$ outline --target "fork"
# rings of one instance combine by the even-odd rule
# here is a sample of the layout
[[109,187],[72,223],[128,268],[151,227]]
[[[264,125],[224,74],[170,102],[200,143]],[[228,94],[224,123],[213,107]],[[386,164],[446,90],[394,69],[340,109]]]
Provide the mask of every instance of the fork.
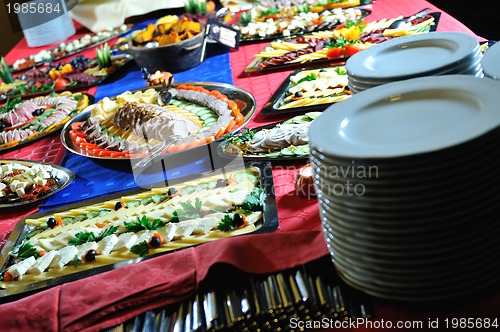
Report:
[[185,136],[182,135],[172,135],[165,139],[160,146],[149,155],[141,160],[133,166],[133,169],[146,167],[150,162],[163,153],[163,151],[169,147],[177,142]]

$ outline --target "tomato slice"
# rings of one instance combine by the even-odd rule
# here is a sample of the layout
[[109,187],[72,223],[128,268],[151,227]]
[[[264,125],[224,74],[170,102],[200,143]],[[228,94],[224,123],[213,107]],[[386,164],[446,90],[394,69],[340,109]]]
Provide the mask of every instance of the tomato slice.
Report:
[[344,49],[341,47],[336,47],[328,50],[326,55],[329,60],[337,59],[345,57],[344,56]]
[[345,52],[348,57],[349,57],[367,48],[366,47],[364,44],[360,43],[355,43],[357,44],[347,45],[345,47]]
[[64,90],[67,84],[68,85],[70,81],[60,76],[56,79],[54,86],[55,89],[58,90]]

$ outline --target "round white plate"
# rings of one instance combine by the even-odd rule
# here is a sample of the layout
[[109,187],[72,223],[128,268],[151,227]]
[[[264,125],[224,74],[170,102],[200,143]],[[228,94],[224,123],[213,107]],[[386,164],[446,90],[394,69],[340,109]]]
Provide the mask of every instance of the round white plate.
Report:
[[462,32],[434,32],[427,34],[420,34],[396,38],[373,46],[349,58],[346,62],[346,70],[349,76],[359,77],[365,80],[371,79],[378,80],[393,78],[403,78],[411,76],[415,77],[442,71],[458,66],[464,61],[469,61],[479,48],[479,42],[477,38]]
[[491,46],[485,51],[481,62],[485,76],[487,76],[493,79],[500,79],[500,43],[497,42]]
[[340,103],[330,106],[318,117],[319,121],[314,121],[309,130],[309,137],[311,144],[315,145],[320,153],[349,158],[389,158],[406,156],[429,152],[433,152],[475,139],[500,125],[500,113],[497,108],[500,101],[500,83],[467,75],[442,75],[444,76],[422,77],[386,84],[363,91]]

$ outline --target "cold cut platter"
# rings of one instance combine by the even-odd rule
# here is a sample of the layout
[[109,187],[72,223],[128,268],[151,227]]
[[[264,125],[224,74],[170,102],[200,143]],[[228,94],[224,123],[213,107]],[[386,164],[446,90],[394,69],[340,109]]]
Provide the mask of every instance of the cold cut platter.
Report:
[[74,173],[68,169],[58,165],[42,162],[13,159],[0,159],[0,208],[6,208],[15,207],[32,203],[48,197],[63,189],[73,181],[74,177]]
[[274,115],[279,116],[289,114],[303,114],[309,112],[323,110],[333,103],[339,102],[352,96],[348,86],[347,75],[344,64],[340,64],[316,69],[302,69],[291,73],[261,110],[260,114],[269,116]]
[[306,4],[302,6],[285,7],[279,9],[275,7],[269,8],[265,8],[261,6],[256,6],[247,11],[236,14],[236,22],[232,24],[232,27],[240,31],[240,42],[254,42],[269,41],[278,38],[285,38],[299,36],[304,34],[313,32],[333,29],[338,25],[362,19],[369,15],[371,11],[367,9],[349,8],[346,9],[338,8],[328,10],[326,9],[320,12],[314,11],[309,11]]
[[16,226],[0,255],[0,301],[9,300],[28,291],[38,290],[130,264],[178,250],[229,237],[274,231],[278,225],[272,179],[269,163],[248,163],[244,166],[202,174],[197,178],[166,187],[165,183],[148,189],[139,189],[106,196],[50,211],[35,214],[21,220]]
[[72,118],[94,101],[94,97],[90,95],[77,92],[72,92],[67,91],[59,93],[53,93],[46,96],[40,96],[25,100],[18,98],[7,101],[0,109],[0,152],[21,146],[51,134],[59,130]]
[[322,112],[310,112],[303,115],[299,115],[282,122],[263,126],[251,129],[246,127],[240,133],[223,136],[225,140],[218,145],[218,153],[223,157],[233,159],[236,157],[241,157],[245,160],[265,160],[276,161],[307,160],[309,157],[308,132],[310,125]]
[[278,70],[282,70],[306,66],[323,66],[328,62],[345,61],[354,54],[375,44],[397,37],[430,32],[435,30],[439,20],[440,12],[427,14],[411,21],[407,24],[395,29],[389,29],[389,25],[403,16],[375,21],[360,20],[352,24],[341,25],[332,30],[319,31],[293,38],[278,39],[270,43],[260,52],[255,55],[254,60],[249,63],[245,69],[245,73],[257,73]]
[[16,60],[10,67],[13,73],[20,72],[37,66],[41,66],[51,62],[57,61],[96,46],[128,32],[133,28],[133,24],[124,24],[119,27],[106,29],[98,32],[84,35],[83,37],[59,44],[58,46],[50,49],[43,50],[38,53],[25,58]]
[[19,97],[26,98],[43,95],[53,92],[83,90],[99,84],[106,80],[132,60],[130,55],[123,54],[111,56],[108,64],[104,65],[100,64],[97,58],[90,59],[80,55],[67,62],[62,62],[56,65],[33,68],[17,76],[12,83],[7,83],[3,82],[0,86],[0,101]]
[[[236,132],[246,124],[255,113],[255,99],[250,93],[231,85],[219,83],[187,82],[176,84],[164,91],[160,86],[125,92],[113,98],[105,98],[98,103],[90,106],[83,112],[66,124],[61,133],[61,140],[65,147],[73,153],[97,159],[118,160],[140,159],[148,156],[152,153],[170,154],[205,145],[227,134]],[[164,146],[164,142],[169,141],[172,137],[176,137],[168,147]]]

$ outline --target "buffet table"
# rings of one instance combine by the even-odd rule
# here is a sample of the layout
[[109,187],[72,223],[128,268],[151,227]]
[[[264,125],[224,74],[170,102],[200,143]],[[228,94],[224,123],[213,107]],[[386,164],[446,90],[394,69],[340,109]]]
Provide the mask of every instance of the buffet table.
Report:
[[[294,174],[304,163],[273,164],[273,177],[279,221],[279,228],[273,233],[226,239],[183,250],[87,278],[54,287],[16,301],[0,305],[0,325],[4,331],[55,331],[98,330],[119,324],[145,311],[180,301],[193,293],[215,263],[228,263],[248,273],[268,273],[288,269],[329,255],[323,238],[317,201],[297,195],[293,184]],[[55,134],[17,149],[1,154],[1,158],[27,159],[55,163],[71,169],[76,175],[75,181],[56,196],[38,204],[0,211],[0,250],[18,221],[32,213],[135,187],[134,177],[123,164],[102,164],[66,151],[60,140],[59,135]],[[251,128],[286,119],[259,115],[260,110],[292,70],[279,71],[263,75],[249,76],[244,73],[245,68],[266,43],[241,45],[238,51],[228,50],[215,44],[209,45],[207,60],[199,66],[182,73],[174,74],[176,82],[200,81],[232,84],[251,93],[257,101],[257,113],[246,126]],[[374,301],[373,321],[423,321],[425,326],[430,318],[497,317],[500,312],[500,295],[490,290],[489,294],[432,308],[416,304],[410,305],[379,300]],[[135,64],[130,64],[119,77],[86,91],[96,96],[96,101],[121,92],[145,87],[140,70]],[[373,20],[412,14],[426,7],[439,11],[437,7],[423,0],[409,1],[376,0],[372,5],[372,12],[367,19]],[[459,31],[474,35],[466,26],[442,11],[437,31]],[[39,50],[29,48],[23,39],[6,57],[9,63]],[[197,167],[181,168],[173,176],[190,175]],[[77,25],[77,38],[88,32],[82,27]],[[92,56],[94,51],[88,50],[83,55]],[[145,275],[162,277],[145,279]],[[479,42],[485,40],[478,36]]]

